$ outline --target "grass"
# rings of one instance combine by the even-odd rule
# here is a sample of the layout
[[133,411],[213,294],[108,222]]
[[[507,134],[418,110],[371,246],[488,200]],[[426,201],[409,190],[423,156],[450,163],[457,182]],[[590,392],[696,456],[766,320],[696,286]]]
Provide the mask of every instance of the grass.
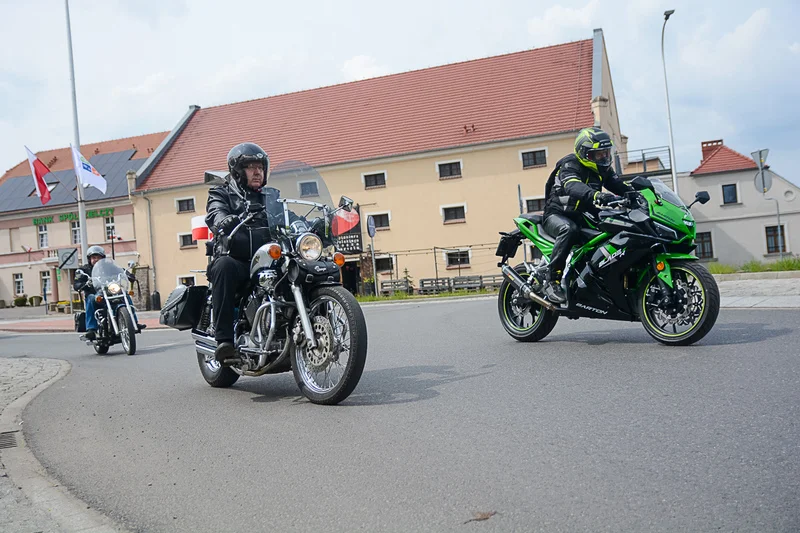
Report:
[[739,267],[726,264],[716,263],[708,263],[707,265],[711,274],[728,274],[740,272],[762,272],[800,270],[800,258],[792,257],[772,262],[762,262],[754,260],[745,263]]
[[435,294],[437,295],[409,295],[405,293],[398,293],[388,296],[377,296],[372,295],[364,296],[355,296],[360,303],[371,302],[378,302],[404,300],[413,300],[431,298],[461,297],[468,296],[495,295],[498,291],[490,290],[471,291],[464,290],[457,291]]

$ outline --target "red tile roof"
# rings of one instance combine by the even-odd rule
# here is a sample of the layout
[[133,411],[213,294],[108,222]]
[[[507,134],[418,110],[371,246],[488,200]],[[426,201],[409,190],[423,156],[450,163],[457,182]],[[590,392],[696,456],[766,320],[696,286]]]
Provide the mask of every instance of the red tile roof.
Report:
[[758,168],[754,160],[721,144],[717,148],[712,151],[704,152],[707,154],[701,163],[695,170],[691,172],[691,175],[698,175],[733,171],[754,169]]
[[442,66],[198,110],[174,144],[157,164],[139,189],[158,189],[201,182],[205,170],[226,168],[226,154],[235,144],[247,141],[256,142],[269,153],[273,163],[294,159],[318,166],[575,130],[593,125],[594,119],[591,109],[592,63],[592,40],[584,40],[565,44]]
[[[132,149],[138,150],[132,158],[146,158],[153,152],[169,132],[159,132],[150,134],[81,145],[81,152],[87,159],[99,154],[119,152]],[[37,157],[52,171],[72,169],[73,165],[70,147],[36,152]],[[26,176],[31,174],[30,168],[27,158],[5,173],[0,180],[1,184],[5,179],[13,177]],[[24,148],[20,145],[20,152],[24,153]]]

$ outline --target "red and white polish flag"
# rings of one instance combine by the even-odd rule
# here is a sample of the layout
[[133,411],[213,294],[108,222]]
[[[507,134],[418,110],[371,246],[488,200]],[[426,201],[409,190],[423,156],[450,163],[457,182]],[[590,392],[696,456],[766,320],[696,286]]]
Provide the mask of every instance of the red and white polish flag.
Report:
[[192,240],[209,240],[212,238],[212,234],[206,224],[204,215],[196,216],[191,218],[192,236]]
[[34,183],[36,195],[39,197],[43,205],[50,201],[51,199],[50,191],[44,178],[50,171],[42,161],[25,146]]

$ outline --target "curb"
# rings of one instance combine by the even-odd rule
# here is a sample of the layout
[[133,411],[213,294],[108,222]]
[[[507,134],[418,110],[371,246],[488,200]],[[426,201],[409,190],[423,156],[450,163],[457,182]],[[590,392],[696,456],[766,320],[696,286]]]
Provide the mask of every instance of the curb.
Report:
[[772,279],[795,279],[800,278],[800,271],[785,271],[763,272],[744,273],[724,274],[713,274],[714,278],[719,282],[726,281],[765,280]]
[[67,361],[59,360],[61,367],[57,375],[27,392],[7,406],[0,415],[0,432],[11,431],[16,432],[17,447],[2,450],[2,460],[10,478],[32,504],[46,512],[66,531],[89,533],[115,533],[128,531],[109,518],[94,510],[51,478],[26,444],[23,433],[20,429],[23,411],[31,401],[43,391],[70,373],[71,366]]

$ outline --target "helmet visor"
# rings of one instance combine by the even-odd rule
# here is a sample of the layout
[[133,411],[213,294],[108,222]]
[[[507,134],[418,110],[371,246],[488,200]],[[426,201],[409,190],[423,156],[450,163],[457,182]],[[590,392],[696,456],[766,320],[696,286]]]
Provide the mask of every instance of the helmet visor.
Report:
[[587,153],[587,158],[599,166],[604,167],[608,167],[612,165],[613,159],[613,148],[601,148],[597,149],[591,150]]

